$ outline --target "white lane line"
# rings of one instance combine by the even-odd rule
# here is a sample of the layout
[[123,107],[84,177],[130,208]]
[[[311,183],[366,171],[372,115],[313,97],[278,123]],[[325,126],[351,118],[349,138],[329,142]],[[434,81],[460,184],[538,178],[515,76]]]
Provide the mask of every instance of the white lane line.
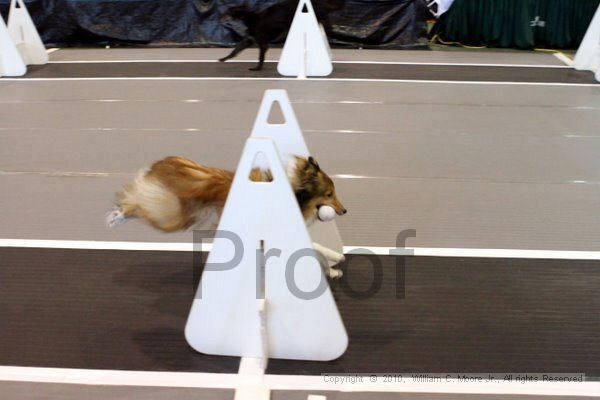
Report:
[[[535,68],[568,68],[567,66],[561,65],[553,65],[543,64],[539,65],[533,64],[511,64],[489,63],[468,63],[446,62],[421,62],[399,61],[362,61],[347,60],[343,61],[331,61],[335,64],[357,64],[380,65],[414,65],[418,66],[422,65],[429,66],[462,66],[485,67]],[[51,64],[82,64],[113,63],[218,63],[219,61],[215,59],[181,59],[175,60],[171,59],[167,60],[163,59],[133,59],[129,60],[66,60],[50,61]],[[238,59],[234,60],[228,60],[227,63],[254,63],[258,60],[246,59]],[[276,60],[265,60],[266,63],[274,63],[279,62]]]
[[553,55],[558,59],[564,63],[565,63],[568,68],[572,68],[574,64],[574,62],[571,58],[567,56],[563,53],[561,52],[553,53]]
[[[50,48],[46,50],[47,54],[49,54],[57,51],[61,49],[59,48]],[[52,63],[52,61],[48,61],[51,63]]]
[[114,241],[94,241],[72,240],[46,240],[0,239],[0,248],[5,247],[30,248],[47,248],[70,249],[112,250],[150,251],[183,251],[185,252],[202,250],[203,251],[209,251],[213,248],[211,243],[203,243],[200,249],[198,243],[195,248],[193,243],[159,242],[136,242]]
[[[271,390],[296,390],[358,392],[376,392],[492,394],[537,395],[552,395],[587,396],[598,397],[600,392],[600,382],[529,382],[525,384],[518,382],[497,382],[491,383],[481,382],[469,383],[455,379],[443,380],[439,382],[423,382],[413,381],[409,376],[401,382],[384,383],[381,378],[376,382],[371,382],[367,377],[360,382],[333,383],[330,379],[334,374],[328,375],[265,375],[263,385]],[[211,373],[106,370],[0,366],[0,381],[72,384],[126,386],[206,388],[219,389],[235,389],[245,383],[243,375]]]
[[532,86],[595,87],[600,88],[600,84],[592,83],[570,83],[548,82],[525,82],[503,81],[463,81],[441,80],[418,80],[396,79],[377,79],[355,78],[308,78],[300,80],[296,78],[280,77],[190,77],[99,77],[77,78],[9,78],[1,77],[0,83],[5,81],[27,83],[43,82],[80,81],[123,81],[127,80],[136,81],[284,81],[297,82],[316,81],[324,83],[331,82],[354,82],[377,83],[403,83],[436,84],[473,85],[507,85]]
[[386,65],[414,65],[437,66],[450,66],[483,67],[497,67],[520,68],[566,68],[562,65],[539,64],[513,64],[491,63],[471,63],[449,62],[410,62],[388,61],[332,61],[333,63],[346,64],[373,64],[375,65],[379,64]]
[[[573,260],[600,260],[600,251],[537,250],[513,249],[449,248],[411,247],[398,248],[394,247],[368,246],[344,246],[344,253],[348,254],[375,255],[397,255],[443,257],[490,258],[556,259]],[[159,242],[96,241],[68,240],[5,239],[0,239],[0,247],[29,248],[85,249],[98,250],[162,251],[209,251],[213,248],[211,243],[193,244],[194,243]]]
[[600,260],[600,251],[572,251],[550,250],[533,250],[511,249],[488,249],[466,248],[414,248],[414,256],[456,257],[497,258],[541,259],[587,260]]

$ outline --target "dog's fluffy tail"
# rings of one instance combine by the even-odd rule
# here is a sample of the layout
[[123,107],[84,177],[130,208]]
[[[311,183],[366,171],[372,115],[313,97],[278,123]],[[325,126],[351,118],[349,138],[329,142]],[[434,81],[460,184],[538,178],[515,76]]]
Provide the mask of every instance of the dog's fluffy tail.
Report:
[[117,211],[110,214],[107,221],[110,226],[116,226],[130,218],[137,217],[145,219],[154,227],[166,232],[170,232],[186,229],[193,225],[198,217],[204,215],[208,209],[215,210],[219,215],[227,197],[233,177],[233,173],[220,169],[204,167],[190,160],[179,157],[168,157],[153,164],[150,169],[140,172],[135,180],[124,187],[117,195]]
[[155,227],[161,230],[169,232],[185,228],[188,222],[183,211],[181,202],[175,193],[154,177],[150,176],[147,171],[141,171],[134,181],[124,187],[118,194],[118,206],[122,216],[117,216],[117,225],[126,219],[137,217],[144,218]]

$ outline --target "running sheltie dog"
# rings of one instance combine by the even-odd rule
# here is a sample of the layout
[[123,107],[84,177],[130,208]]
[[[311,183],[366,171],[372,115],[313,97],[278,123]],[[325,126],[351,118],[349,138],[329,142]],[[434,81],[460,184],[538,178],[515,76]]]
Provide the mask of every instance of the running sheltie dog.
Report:
[[[153,164],[148,170],[140,172],[134,181],[124,186],[117,194],[116,209],[107,216],[107,224],[111,227],[116,226],[130,218],[143,218],[155,228],[165,232],[184,230],[196,225],[209,229],[216,229],[235,175],[231,171],[203,166],[185,158],[177,157],[168,157]],[[319,207],[327,205],[333,208],[339,216],[347,212],[337,197],[333,181],[319,166],[313,158],[294,157],[287,169],[287,174],[306,223],[311,224],[317,217]],[[315,248],[329,260],[337,263],[343,260],[344,256],[315,243]],[[272,177],[268,170],[253,169],[250,178],[255,181],[271,181]],[[328,269],[330,277],[341,277],[341,271]]]

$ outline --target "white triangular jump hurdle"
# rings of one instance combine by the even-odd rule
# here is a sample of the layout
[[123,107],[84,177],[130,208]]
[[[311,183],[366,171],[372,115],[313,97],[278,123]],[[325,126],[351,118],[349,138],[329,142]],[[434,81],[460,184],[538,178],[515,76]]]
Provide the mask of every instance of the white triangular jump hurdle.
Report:
[[578,70],[584,70],[597,71],[600,66],[600,5],[593,17],[575,56],[574,61],[574,68]]
[[596,80],[600,82],[600,5],[593,16],[593,17],[575,56],[573,65],[576,70],[589,70],[594,72]]
[[280,74],[286,76],[296,76],[300,78],[304,78],[308,76],[327,76],[332,73],[333,68],[331,58],[331,52],[327,38],[324,31],[319,25],[312,5],[310,0],[299,0],[298,6],[283,48],[277,68]]
[[[230,261],[234,256],[234,246],[229,239],[216,237],[188,318],[185,333],[188,344],[201,353],[258,358],[274,358],[325,361],[337,358],[345,351],[348,341],[347,333],[319,262],[315,258],[306,256],[306,252],[313,255],[312,242],[274,142],[268,138],[251,137],[247,141],[232,184],[219,225],[219,231],[235,232],[241,240],[244,250],[238,266],[225,270],[218,270],[213,265]],[[273,177],[273,182],[253,182],[248,178],[258,154],[266,160]],[[302,249],[305,255],[298,258],[294,269],[286,265],[294,253]],[[318,288],[321,295],[302,298],[295,289],[308,293]],[[266,261],[257,263],[260,245]],[[293,272],[292,286],[285,270]],[[264,300],[258,300],[260,293],[264,293]]]
[[[287,166],[291,157],[295,155],[307,158],[310,154],[286,91],[278,89],[279,90],[267,90],[264,95],[252,130],[251,137],[267,137],[272,139],[275,143],[285,167]],[[309,232],[313,241],[339,253],[343,255],[343,243],[335,222],[335,221],[324,222],[317,220],[308,227]],[[285,122],[281,124],[270,124],[268,121],[274,103],[278,103],[282,112]]]
[[15,45],[12,40],[2,17],[0,15],[0,76],[21,76],[25,74],[27,70],[26,66],[21,57]]
[[319,24],[320,30],[329,55],[330,60],[333,60],[333,57],[331,49],[324,26],[321,24]]
[[23,0],[11,0],[9,16],[7,25],[9,33],[19,52],[23,61],[27,65],[42,65],[48,63],[49,58],[44,45],[34,24],[26,8]]

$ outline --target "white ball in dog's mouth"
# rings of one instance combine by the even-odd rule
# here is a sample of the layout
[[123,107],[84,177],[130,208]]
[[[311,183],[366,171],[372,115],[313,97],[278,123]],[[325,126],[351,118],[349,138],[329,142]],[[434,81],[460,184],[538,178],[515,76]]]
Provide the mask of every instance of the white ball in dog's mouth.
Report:
[[318,212],[318,217],[321,221],[325,221],[324,222],[333,220],[335,218],[336,214],[335,210],[332,207],[324,205],[324,206],[319,207]]

